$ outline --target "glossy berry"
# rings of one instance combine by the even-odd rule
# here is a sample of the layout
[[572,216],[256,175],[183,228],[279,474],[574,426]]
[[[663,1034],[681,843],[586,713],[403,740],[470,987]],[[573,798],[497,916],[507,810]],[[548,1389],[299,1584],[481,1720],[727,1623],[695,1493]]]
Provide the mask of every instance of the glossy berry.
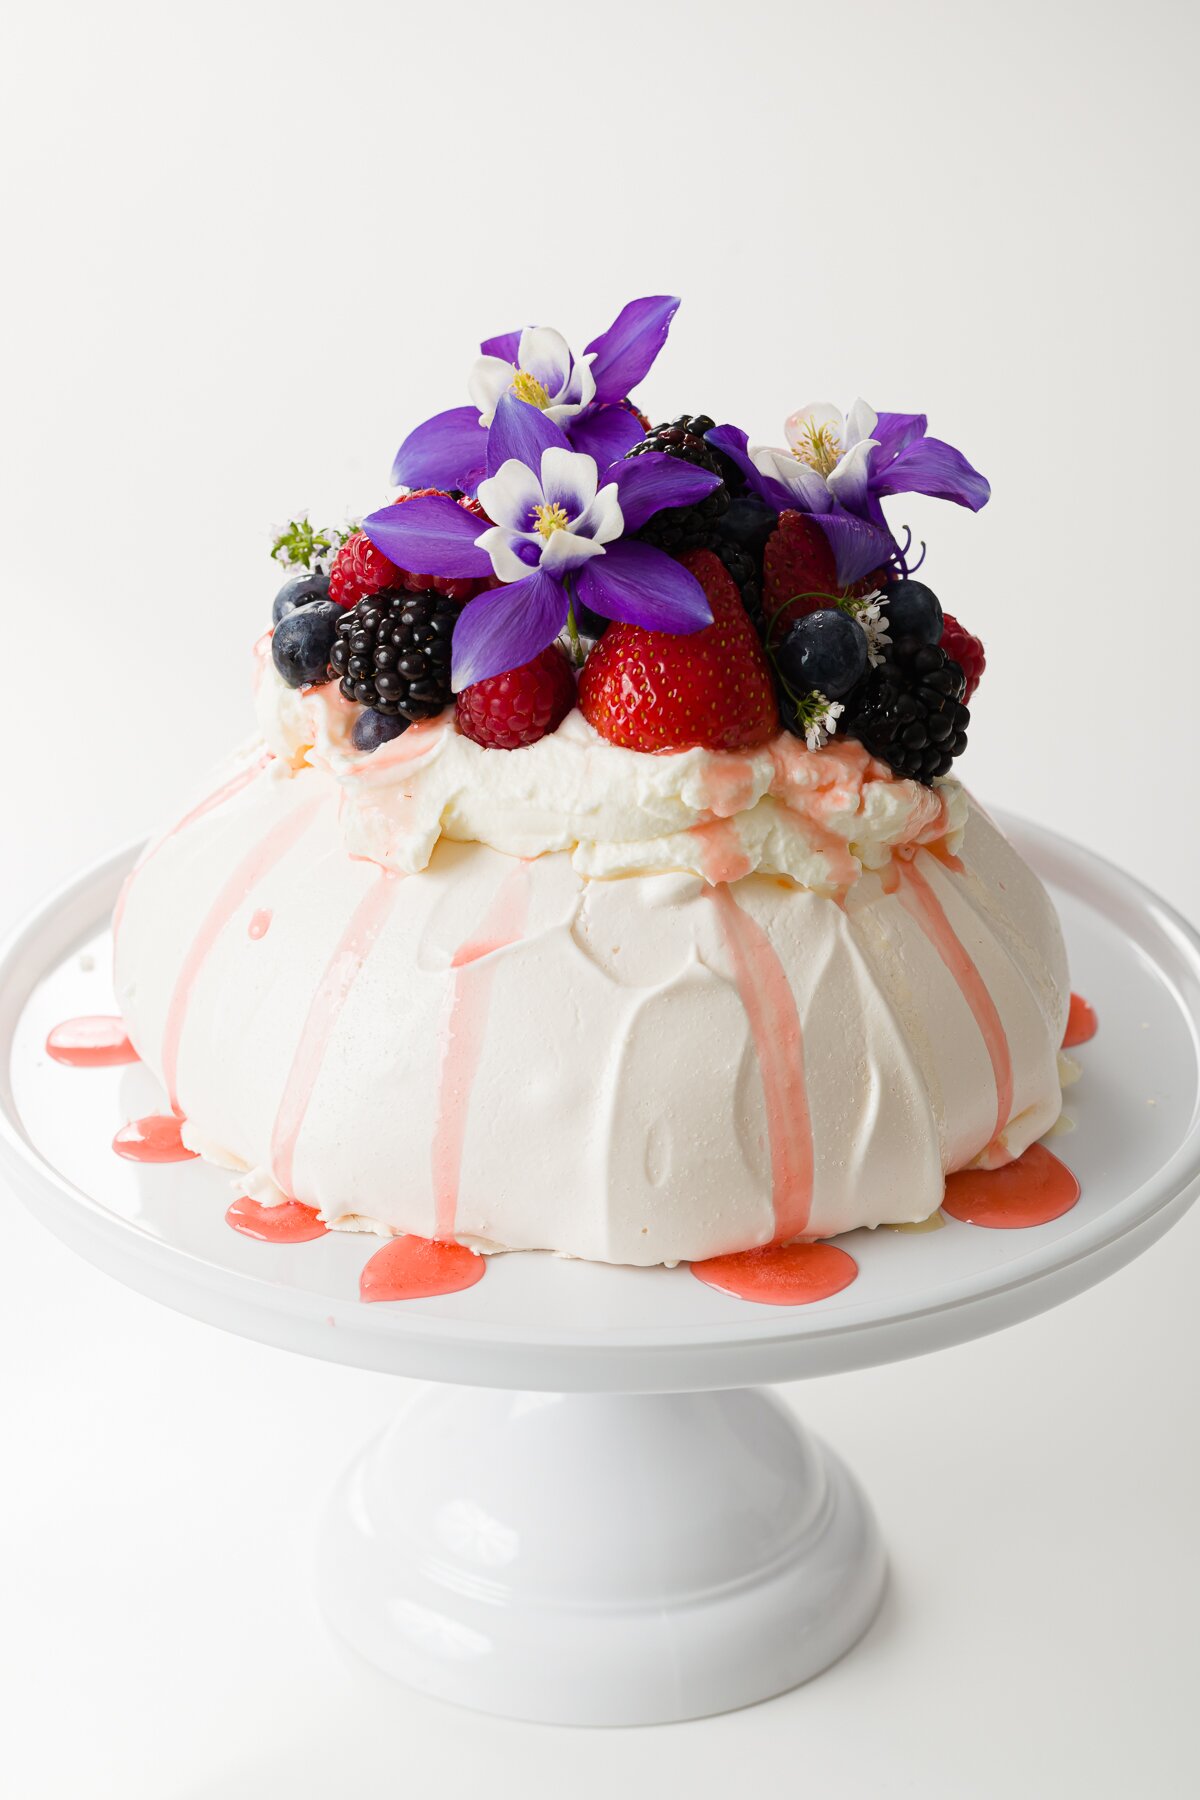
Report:
[[289,578],[276,594],[272,609],[272,622],[278,625],[283,618],[300,607],[329,598],[330,584],[329,576],[319,573],[302,572]]
[[963,671],[940,646],[926,644],[913,635],[895,640],[885,663],[871,670],[848,700],[841,728],[899,774],[928,784],[948,772],[954,759],[966,748],[970,714],[963,700],[966,685]]
[[886,589],[887,603],[884,618],[893,641],[906,637],[915,637],[925,644],[936,646],[941,639],[943,628],[943,612],[936,594],[922,582],[907,578],[891,583]]
[[514,669],[470,685],[456,696],[456,720],[461,733],[484,748],[510,750],[533,744],[556,729],[576,704],[575,678],[565,655],[553,644],[530,661]]
[[679,750],[694,746],[733,751],[756,748],[779,730],[779,715],[770,670],[760,641],[729,575],[713,551],[690,552],[679,559],[701,584],[713,610],[713,624],[690,635],[653,631],[622,622],[613,623],[590,653],[580,679],[579,702],[583,714],[602,736],[623,747],[650,752]]
[[799,695],[815,689],[830,699],[842,699],[865,675],[868,662],[867,638],[861,626],[845,612],[836,609],[818,611],[795,620],[774,652],[776,666],[785,684]]
[[[687,506],[664,508],[652,516],[635,534],[639,539],[674,554],[711,546],[715,543],[715,529],[729,504],[729,489],[723,484],[699,501]],[[714,421],[708,415],[686,416],[654,427],[626,453],[629,459],[650,451],[665,454],[721,476],[724,484],[727,474],[727,459],[705,442],[704,432],[714,429]]]
[[285,615],[273,631],[271,643],[274,664],[285,683],[292,688],[322,684],[330,679],[329,663],[339,620],[343,615],[340,608],[328,600],[317,600]]
[[359,715],[353,728],[352,739],[355,750],[368,754],[397,737],[406,730],[410,721],[398,715],[386,714],[371,708],[366,708]]
[[450,674],[452,633],[461,609],[455,601],[435,592],[416,594],[389,590],[362,600],[339,616],[329,660],[345,697],[374,710],[413,721],[428,718],[443,710],[452,700]]
[[766,542],[776,527],[779,516],[774,509],[754,495],[744,495],[732,500],[718,523],[717,530],[719,536],[761,557]]
[[986,658],[983,644],[978,638],[968,631],[951,614],[945,614],[941,642],[941,646],[950,658],[958,663],[963,670],[966,681],[965,701],[969,703],[973,698],[986,667]]

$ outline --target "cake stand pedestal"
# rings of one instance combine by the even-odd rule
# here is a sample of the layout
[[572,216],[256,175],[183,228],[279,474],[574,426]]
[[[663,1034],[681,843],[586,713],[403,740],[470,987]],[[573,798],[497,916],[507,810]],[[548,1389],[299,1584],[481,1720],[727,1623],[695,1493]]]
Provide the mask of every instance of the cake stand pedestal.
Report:
[[869,1625],[884,1586],[884,1552],[869,1506],[851,1474],[759,1385],[844,1371],[940,1349],[1027,1318],[1098,1282],[1150,1244],[1178,1218],[1200,1187],[1200,940],[1182,920],[1127,876],[1046,832],[1003,821],[1050,888],[1064,921],[1075,985],[1097,1007],[1102,1033],[1079,1053],[1085,1078],[1066,1095],[1076,1132],[1055,1145],[1080,1178],[1083,1198],[1069,1214],[1030,1231],[983,1230],[951,1221],[935,1232],[857,1232],[840,1241],[860,1266],[857,1280],[833,1298],[800,1309],[742,1303],[677,1270],[610,1268],[533,1255],[494,1258],[476,1287],[437,1299],[369,1305],[358,1299],[358,1276],[376,1241],[340,1233],[292,1247],[256,1243],[227,1228],[228,1178],[200,1162],[149,1167],[120,1161],[109,1148],[119,1125],[163,1105],[151,1076],[140,1066],[81,1071],[54,1065],[43,1049],[48,1031],[68,1016],[112,1011],[106,919],[133,852],[126,850],[62,889],[0,951],[0,1158],[13,1186],[51,1228],[97,1265],[162,1302],[233,1331],[303,1353],[435,1383],[411,1394],[395,1423],[359,1458],[336,1490],[320,1540],[319,1576],[324,1608],[339,1633],[372,1662],[421,1690],[480,1709],[551,1723],[638,1724],[701,1716],[767,1697],[814,1675],[846,1651]]

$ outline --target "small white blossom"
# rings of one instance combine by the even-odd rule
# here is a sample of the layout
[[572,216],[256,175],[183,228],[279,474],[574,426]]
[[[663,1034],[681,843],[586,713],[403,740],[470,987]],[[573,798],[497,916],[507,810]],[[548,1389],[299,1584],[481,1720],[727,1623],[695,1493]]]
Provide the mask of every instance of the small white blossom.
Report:
[[845,709],[842,703],[830,700],[818,690],[814,690],[806,701],[803,711],[806,745],[809,750],[815,751],[825,746],[836,731],[838,718],[844,713]]
[[867,638],[868,660],[872,667],[879,666],[885,659],[885,653],[891,644],[888,621],[883,615],[882,609],[887,603],[887,598],[879,589],[873,591],[852,603],[852,615],[862,628]]

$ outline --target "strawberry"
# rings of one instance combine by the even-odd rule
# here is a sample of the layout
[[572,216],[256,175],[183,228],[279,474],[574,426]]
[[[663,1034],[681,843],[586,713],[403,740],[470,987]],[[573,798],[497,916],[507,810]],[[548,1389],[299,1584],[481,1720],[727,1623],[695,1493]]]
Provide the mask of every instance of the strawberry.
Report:
[[961,666],[966,678],[965,703],[969,704],[978,686],[986,665],[984,646],[980,640],[968,631],[949,613],[944,613],[943,632],[940,642],[947,655]]
[[786,508],[766,542],[763,559],[763,614],[770,645],[777,644],[795,619],[817,610],[835,607],[840,591],[833,552],[822,529],[808,515]]
[[555,730],[576,704],[575,678],[565,655],[553,644],[530,661],[510,671],[480,680],[458,693],[455,706],[458,728],[464,735],[483,747],[507,750],[529,745]]
[[[398,588],[408,592],[434,591],[452,599],[466,601],[492,583],[488,580],[434,576],[401,570],[360,531],[356,531],[340,547],[330,567],[329,597],[344,608],[385,589]],[[444,495],[443,489],[427,488],[396,497],[395,505],[419,496]],[[458,502],[486,523],[486,518],[478,502],[464,498]]]
[[676,751],[696,746],[725,751],[751,750],[779,731],[779,714],[772,680],[764,651],[731,577],[711,550],[693,551],[677,559],[700,581],[713,612],[713,623],[690,636],[649,630],[627,623],[613,623],[591,651],[580,679],[579,702],[582,712],[597,731],[614,744],[645,752]]

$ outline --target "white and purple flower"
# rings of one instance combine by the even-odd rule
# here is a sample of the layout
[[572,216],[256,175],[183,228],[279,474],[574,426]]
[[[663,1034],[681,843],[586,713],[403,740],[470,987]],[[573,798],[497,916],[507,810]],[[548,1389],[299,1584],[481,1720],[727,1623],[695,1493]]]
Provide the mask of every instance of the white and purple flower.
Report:
[[745,476],[751,490],[777,510],[792,508],[816,516],[833,549],[840,581],[849,586],[900,553],[881,509],[884,496],[912,492],[950,500],[977,512],[987,501],[991,492],[987,481],[953,446],[928,436],[926,415],[876,412],[859,398],[846,416],[828,403],[799,408],[785,421],[786,448],[749,445],[746,433],[728,424],[708,433],[708,441],[732,459]]
[[556,639],[568,625],[576,602],[604,617],[652,629],[689,634],[711,623],[712,613],[700,583],[671,556],[630,536],[661,508],[694,504],[719,486],[720,476],[655,451],[607,467],[603,480],[596,456],[572,448],[564,429],[547,412],[506,390],[499,396],[487,436],[485,473],[478,485],[478,497],[492,523],[480,533],[478,519],[450,498],[419,495],[367,517],[363,528],[373,543],[398,565],[444,576],[499,578],[500,584],[465,605],[454,630],[452,678],[455,691],[525,663]]
[[430,419],[411,432],[398,451],[392,471],[392,482],[408,487],[437,486],[474,494],[488,467],[487,440],[499,401],[507,393],[542,413],[563,430],[570,449],[591,456],[601,470],[620,458],[643,436],[641,423],[626,404],[630,391],[644,378],[663,346],[679,300],[670,296],[649,296],[627,303],[611,326],[576,356],[560,333],[548,327],[530,327],[484,340],[467,384],[473,405],[453,408]]

